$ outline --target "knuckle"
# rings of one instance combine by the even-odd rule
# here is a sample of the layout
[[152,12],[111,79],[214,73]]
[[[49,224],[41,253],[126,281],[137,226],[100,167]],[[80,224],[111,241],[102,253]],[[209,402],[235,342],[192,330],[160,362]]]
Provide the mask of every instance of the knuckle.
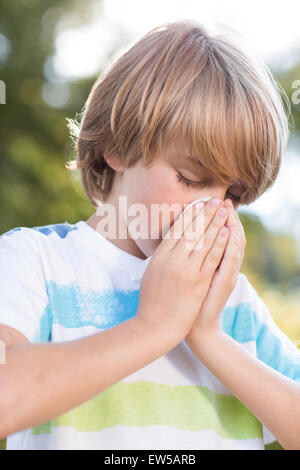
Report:
[[193,253],[198,253],[199,255],[203,255],[207,250],[207,240],[204,239],[206,238],[201,237],[199,238],[198,238],[196,243],[193,248]]
[[208,204],[206,204],[206,208],[205,208],[207,213],[207,217],[208,221],[211,221],[211,224],[216,218],[217,220],[217,212],[219,208],[220,207],[213,207],[212,205]]
[[235,228],[233,230],[233,240],[235,245],[238,246],[240,245],[240,240],[237,232]]
[[223,249],[224,241],[225,238],[226,240],[226,237],[221,237],[219,233],[214,243],[213,249],[216,251],[216,250],[220,251],[219,250]]
[[235,253],[239,251],[239,244],[237,240],[234,240],[233,247],[233,252]]
[[208,203],[209,204],[205,204],[204,208],[206,213],[207,212],[209,215],[213,215],[215,212],[216,208],[210,204]]
[[210,263],[214,264],[219,260],[219,256],[213,251],[210,251],[207,258]]
[[235,261],[239,260],[240,256],[240,252],[238,247],[239,246],[235,245],[235,249],[233,250],[232,257],[234,260]]
[[204,249],[206,251],[207,251],[209,246],[210,246],[210,237],[208,232],[204,232],[200,237],[198,235],[197,243],[196,247]]
[[199,233],[195,232],[191,232],[187,234],[189,236],[185,236],[184,239],[186,241],[192,243],[196,243],[198,241],[199,237]]
[[209,287],[210,279],[207,273],[201,270],[199,270],[197,274],[197,278],[195,283],[197,288],[199,289],[199,293],[200,295]]
[[224,243],[227,241],[227,237],[228,233],[225,233],[225,236],[222,236],[221,234],[221,230],[220,230],[216,239],[216,244],[218,244],[218,245],[223,247]]
[[214,229],[219,229],[220,226],[223,226],[224,222],[224,219],[222,219],[216,215],[214,219],[212,220],[211,225]]

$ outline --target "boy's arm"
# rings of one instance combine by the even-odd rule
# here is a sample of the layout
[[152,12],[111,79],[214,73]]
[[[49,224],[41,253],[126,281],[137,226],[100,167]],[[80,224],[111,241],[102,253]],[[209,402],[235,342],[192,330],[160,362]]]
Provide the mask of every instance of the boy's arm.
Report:
[[171,337],[168,331],[153,331],[136,316],[114,327],[81,339],[67,342],[38,344],[26,343],[15,344],[6,350],[6,364],[0,365],[0,439],[10,434],[44,423],[70,410],[97,395],[110,386],[160,357],[174,347],[180,340]]
[[191,348],[194,353],[209,370],[259,419],[276,438],[285,449],[300,450],[300,384],[285,376],[250,354],[236,341],[224,332],[216,331],[199,335],[198,341],[193,341]]

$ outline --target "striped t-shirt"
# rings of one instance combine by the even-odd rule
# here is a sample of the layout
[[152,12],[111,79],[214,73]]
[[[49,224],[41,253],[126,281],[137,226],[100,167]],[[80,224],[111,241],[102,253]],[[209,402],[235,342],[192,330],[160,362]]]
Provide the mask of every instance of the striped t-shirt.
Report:
[[[101,393],[79,406],[48,422],[7,436],[7,449],[245,449],[262,449],[276,440],[257,418],[211,373],[191,351],[184,340],[180,344],[161,357],[109,387]],[[118,248],[83,221],[72,224],[66,223],[36,227],[17,227],[0,236],[0,323],[10,326],[21,332],[30,342],[61,342],[73,340],[110,328],[136,315],[139,299],[140,281],[151,257],[143,260]],[[257,358],[291,379],[300,382],[300,354],[295,344],[277,327],[266,306],[244,274],[240,273],[236,284],[222,312],[222,329],[243,347]]]

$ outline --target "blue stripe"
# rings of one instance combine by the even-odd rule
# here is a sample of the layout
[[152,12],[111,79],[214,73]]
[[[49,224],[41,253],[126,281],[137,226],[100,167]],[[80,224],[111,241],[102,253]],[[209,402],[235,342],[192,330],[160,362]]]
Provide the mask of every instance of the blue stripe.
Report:
[[20,231],[22,227],[16,227],[18,228],[14,228],[2,234],[1,236],[9,236],[13,234],[14,232],[19,231]]
[[44,235],[47,236],[53,233],[56,233],[59,237],[63,239],[64,237],[65,239],[68,234],[68,233],[74,230],[78,230],[78,227],[73,224],[70,224],[67,222],[59,224],[51,224],[42,226],[28,227],[17,227],[10,230],[2,234],[2,235],[9,236],[18,231],[22,230],[22,228],[29,228],[38,231]]
[[135,316],[138,307],[139,299],[139,290],[129,291],[107,290],[102,292],[89,289],[83,293],[79,287],[77,282],[67,285],[57,285],[55,282],[51,281],[47,283],[47,290],[50,301],[53,318],[53,322],[61,325],[67,328],[78,328],[84,326],[90,325],[100,329],[110,328]]
[[[112,327],[126,320],[135,316],[138,307],[139,299],[139,290],[131,290],[123,291],[111,289],[111,290],[100,291],[89,289],[83,291],[80,287],[77,282],[65,285],[60,285],[52,281],[47,281],[46,286],[51,305],[51,309],[53,313],[53,322],[58,323],[67,328],[77,328],[87,325],[91,325],[101,329]],[[253,312],[249,303],[242,303],[234,307],[226,307],[222,313],[222,320],[223,330],[239,342],[255,341],[255,325],[253,316]]]
[[[99,329],[110,328],[135,316],[139,302],[139,290],[127,291],[110,290],[98,291],[91,289],[82,291],[77,282],[66,285],[59,285],[50,280],[47,284],[47,290],[50,302],[44,314],[47,318],[42,320],[41,337],[46,338],[49,333],[50,322],[61,325],[66,328],[78,328],[89,325]],[[284,348],[280,339],[270,331],[268,327],[260,321],[259,317],[252,307],[251,303],[245,302],[233,307],[225,307],[221,315],[223,331],[240,343],[255,341],[257,349],[257,357],[265,363],[286,376],[300,382],[300,352],[296,351],[288,355],[284,352]],[[294,345],[288,337],[287,341]]]
[[[271,367],[286,376],[300,382],[300,352],[296,350],[288,356],[285,354],[283,345],[280,339],[271,332],[267,326],[259,321],[257,315],[255,315],[255,325],[257,337],[256,336],[257,357]],[[288,337],[288,341],[293,342]]]
[[[288,355],[285,352],[285,348],[280,338],[271,332],[267,325],[260,321],[258,314],[253,309],[250,303],[241,303],[234,307],[225,307],[222,313],[222,328],[224,332],[240,343],[251,341],[256,341],[256,356],[263,362],[284,375],[300,383],[300,352],[296,349]],[[286,337],[287,342],[294,346],[290,339]]]
[[53,224],[42,226],[33,227],[31,228],[37,231],[38,231],[44,235],[48,236],[52,233],[56,233],[59,237],[63,239],[64,237],[65,239],[68,234],[68,233],[74,230],[78,230],[78,227],[67,222],[59,224]]
[[253,310],[251,304],[244,302],[246,303],[241,303],[233,307],[225,307],[222,312],[221,316],[222,322],[222,327],[223,331],[240,343],[242,343],[256,340],[254,317],[255,312]]
[[53,322],[52,314],[52,310],[49,302],[47,306],[44,310],[44,312],[40,321],[40,325],[39,330],[35,332],[35,333],[33,341],[34,343],[39,342],[46,342],[50,341],[51,330]]

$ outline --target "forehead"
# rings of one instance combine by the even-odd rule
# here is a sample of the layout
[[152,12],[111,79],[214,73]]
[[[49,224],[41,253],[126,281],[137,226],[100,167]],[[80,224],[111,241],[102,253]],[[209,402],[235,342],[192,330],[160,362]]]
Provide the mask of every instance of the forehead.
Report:
[[206,170],[204,166],[198,159],[192,158],[190,154],[185,150],[178,148],[175,144],[171,144],[167,149],[160,152],[159,155],[159,159],[163,160],[173,167],[179,168],[179,167],[197,171]]

